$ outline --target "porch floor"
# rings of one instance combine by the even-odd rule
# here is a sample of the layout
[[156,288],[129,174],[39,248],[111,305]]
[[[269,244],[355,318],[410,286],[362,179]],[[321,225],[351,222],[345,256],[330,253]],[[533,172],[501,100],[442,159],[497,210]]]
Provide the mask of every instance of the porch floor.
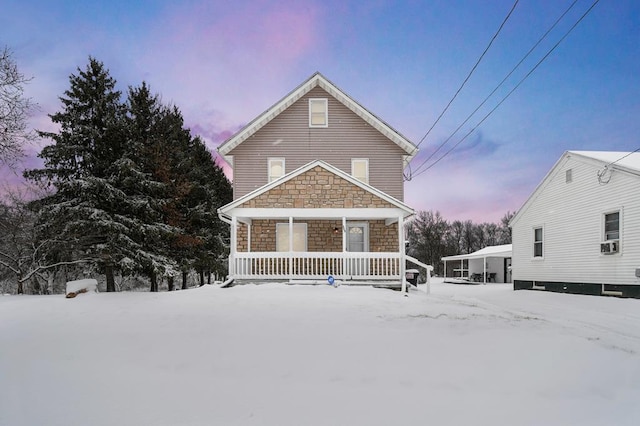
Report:
[[[292,285],[331,285],[325,280],[303,279],[237,279],[223,287],[226,288],[241,285],[252,284],[257,285],[274,283],[278,283]],[[377,288],[384,288],[397,290],[401,290],[401,283],[398,281],[380,280],[336,280],[337,285],[358,286],[371,286]]]

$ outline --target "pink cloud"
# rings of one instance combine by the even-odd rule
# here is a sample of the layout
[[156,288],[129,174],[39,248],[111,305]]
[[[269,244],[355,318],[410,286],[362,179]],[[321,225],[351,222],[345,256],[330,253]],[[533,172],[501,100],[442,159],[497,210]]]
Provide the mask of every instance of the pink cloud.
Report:
[[293,88],[291,84],[291,76],[296,73],[296,64],[306,55],[312,53],[317,41],[317,11],[305,3],[237,2],[232,7],[209,2],[193,5],[180,4],[166,10],[163,18],[159,20],[148,39],[142,42],[146,45],[145,52],[135,66],[142,69],[138,73],[150,82],[152,89],[163,94],[163,100],[173,102],[181,108],[188,123],[202,123],[214,121],[221,131],[234,129],[247,122]]

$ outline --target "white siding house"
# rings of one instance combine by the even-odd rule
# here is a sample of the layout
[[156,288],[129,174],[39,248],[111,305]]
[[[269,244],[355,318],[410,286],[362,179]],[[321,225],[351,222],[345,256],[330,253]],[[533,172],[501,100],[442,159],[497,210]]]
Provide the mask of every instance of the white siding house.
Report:
[[640,153],[585,151],[568,151],[558,161],[511,221],[513,244],[513,261],[512,270],[515,289],[537,289],[571,293],[606,294],[633,297],[640,297],[640,200]]

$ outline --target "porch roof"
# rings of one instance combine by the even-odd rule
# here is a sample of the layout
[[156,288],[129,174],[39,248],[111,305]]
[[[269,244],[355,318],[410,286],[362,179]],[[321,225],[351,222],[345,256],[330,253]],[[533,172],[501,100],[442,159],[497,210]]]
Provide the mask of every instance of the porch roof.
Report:
[[491,257],[504,258],[512,257],[512,244],[507,244],[505,245],[489,246],[475,252],[468,254],[464,254],[451,256],[447,256],[442,258],[443,261],[455,260],[476,259],[487,258]]
[[[339,169],[321,160],[315,160],[249,193],[218,209],[218,214],[230,217],[265,218],[292,217],[317,218],[336,218],[345,217],[366,219],[367,218],[396,218],[401,215],[405,218],[411,216],[415,213],[413,209],[404,203],[389,195],[359,180]],[[245,203],[291,180],[316,167],[320,167],[383,200],[387,202],[391,207],[387,208],[252,208],[240,207]]]

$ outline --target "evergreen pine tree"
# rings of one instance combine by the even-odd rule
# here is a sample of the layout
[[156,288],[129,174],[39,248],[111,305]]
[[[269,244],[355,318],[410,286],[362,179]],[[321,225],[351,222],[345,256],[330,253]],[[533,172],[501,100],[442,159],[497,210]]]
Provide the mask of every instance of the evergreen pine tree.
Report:
[[124,194],[110,180],[113,165],[122,155],[125,140],[122,125],[124,110],[120,101],[121,93],[115,89],[116,83],[102,63],[90,57],[85,71],[78,69],[78,75],[70,75],[70,87],[60,99],[63,105],[62,110],[50,116],[51,120],[60,126],[59,132],[38,132],[41,137],[52,139],[54,143],[43,148],[39,155],[44,161],[44,168],[25,171],[25,177],[54,187],[55,193],[34,203],[38,211],[38,220],[43,238],[55,238],[60,242],[59,249],[63,253],[52,253],[52,255],[76,258],[81,257],[88,258],[106,274],[107,291],[115,291],[114,268],[123,257],[127,247],[128,224],[119,213],[125,200]]
[[232,201],[232,188],[222,169],[215,161],[200,138],[192,139],[187,173],[191,184],[190,191],[187,198],[188,202],[184,207],[188,214],[188,231],[202,242],[194,258],[194,266],[200,274],[202,284],[204,271],[209,273],[213,272],[220,276],[226,275],[226,266],[224,260],[226,258],[227,250],[225,243],[229,236],[229,227],[219,219],[216,209]]

